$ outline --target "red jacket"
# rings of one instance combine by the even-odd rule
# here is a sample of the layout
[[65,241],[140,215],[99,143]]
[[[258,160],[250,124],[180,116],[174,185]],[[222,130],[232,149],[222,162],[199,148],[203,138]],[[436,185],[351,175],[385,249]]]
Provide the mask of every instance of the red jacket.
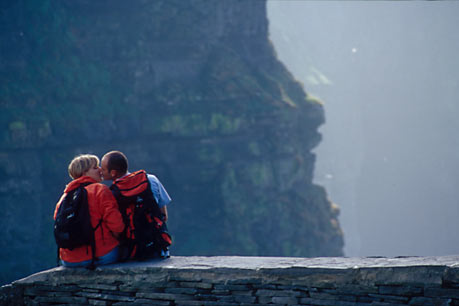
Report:
[[[83,183],[93,183],[85,187],[86,191],[87,189],[89,210],[92,226],[95,228],[102,218],[101,226],[98,227],[95,232],[96,257],[100,257],[105,255],[114,249],[119,243],[113,233],[118,234],[124,230],[124,224],[116,201],[109,188],[105,185],[98,183],[88,176],[84,176],[70,182],[66,187],[63,195],[57,204],[54,214],[54,220],[59,207],[66,194],[70,191],[77,188]],[[92,258],[91,246],[83,246],[72,250],[64,249],[60,249],[60,258],[65,261],[70,262],[79,262],[93,259]]]

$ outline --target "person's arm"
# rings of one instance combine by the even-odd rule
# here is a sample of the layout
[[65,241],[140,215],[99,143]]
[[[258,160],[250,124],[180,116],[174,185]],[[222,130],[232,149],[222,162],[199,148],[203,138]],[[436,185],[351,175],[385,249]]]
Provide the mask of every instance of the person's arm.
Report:
[[160,211],[162,212],[164,216],[164,220],[162,221],[167,222],[168,218],[167,206],[162,206],[164,207],[160,207]]
[[101,204],[103,211],[103,218],[104,222],[111,232],[116,239],[123,231],[125,226],[115,198],[111,192],[108,187],[104,186],[100,192],[100,198]]
[[153,175],[149,174],[148,173],[148,178],[150,182],[151,189],[157,203],[158,203],[160,210],[164,215],[164,219],[165,223],[168,219],[168,216],[167,205],[172,201],[169,195],[164,187],[157,177]]
[[53,218],[54,218],[55,221],[57,214],[57,213],[62,202],[66,195],[66,193],[64,193],[61,197],[57,204],[56,205]]

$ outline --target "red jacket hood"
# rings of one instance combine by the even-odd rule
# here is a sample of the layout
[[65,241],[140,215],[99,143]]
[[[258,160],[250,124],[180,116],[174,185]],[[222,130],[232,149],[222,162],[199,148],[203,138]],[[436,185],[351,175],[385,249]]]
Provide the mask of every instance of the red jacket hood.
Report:
[[87,183],[97,183],[97,181],[92,178],[88,176],[83,176],[70,182],[66,187],[64,191],[66,193],[67,193],[77,188],[82,184]]

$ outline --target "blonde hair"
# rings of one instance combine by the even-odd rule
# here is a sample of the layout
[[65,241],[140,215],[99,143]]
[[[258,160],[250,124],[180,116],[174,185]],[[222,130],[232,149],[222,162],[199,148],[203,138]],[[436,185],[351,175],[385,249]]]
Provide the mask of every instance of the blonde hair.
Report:
[[81,154],[83,155],[76,156],[70,163],[68,167],[68,172],[70,176],[72,179],[76,179],[80,177],[86,172],[94,166],[99,164],[99,159],[97,156],[90,154]]

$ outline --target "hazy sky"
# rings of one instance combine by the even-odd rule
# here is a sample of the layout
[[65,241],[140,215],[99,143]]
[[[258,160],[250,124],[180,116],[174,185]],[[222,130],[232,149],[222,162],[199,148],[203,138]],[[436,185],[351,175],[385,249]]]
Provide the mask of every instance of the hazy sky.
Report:
[[459,138],[457,134],[459,126],[459,2],[435,1],[342,1],[268,1],[271,38],[280,58],[299,81],[303,83],[306,91],[324,101],[327,123],[320,129],[324,139],[317,149],[316,182],[326,187],[331,199],[341,207],[340,221],[345,234],[345,252],[347,256],[383,255],[387,256],[410,255],[443,255],[459,253]]

